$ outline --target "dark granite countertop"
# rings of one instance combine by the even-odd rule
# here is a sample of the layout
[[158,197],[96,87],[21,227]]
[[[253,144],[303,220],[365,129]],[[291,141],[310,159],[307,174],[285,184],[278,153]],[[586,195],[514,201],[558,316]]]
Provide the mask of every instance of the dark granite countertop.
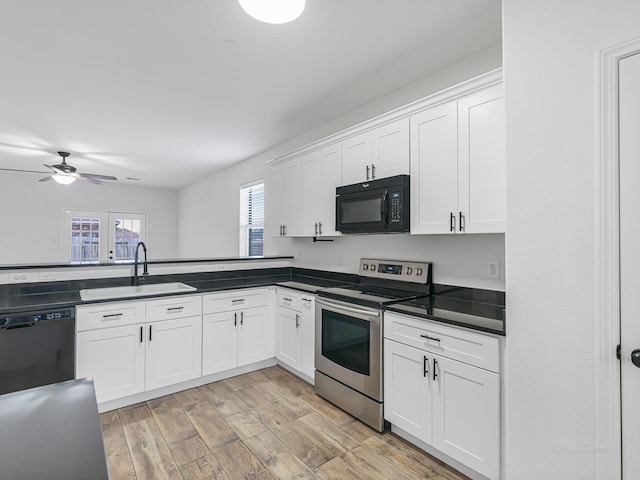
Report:
[[[432,297],[387,306],[387,310],[504,336],[505,328],[504,292],[440,285],[434,285]],[[275,285],[313,294],[323,289],[344,286],[360,282],[358,275],[290,267],[273,268],[150,276],[144,283],[180,282],[196,287],[196,291],[180,293],[180,295],[198,294],[245,288],[265,287]],[[83,302],[78,291],[82,289],[131,285],[131,277],[112,278],[0,285],[0,315],[36,310],[54,309],[93,303],[149,299],[167,295],[152,295]]]
[[0,410],[5,414],[0,416],[0,478],[17,480],[48,479],[108,479],[108,475],[102,434],[93,383],[90,379],[79,379],[0,395]]
[[504,336],[506,335],[505,323],[505,305],[499,305],[461,298],[457,298],[445,295],[434,295],[429,297],[387,306],[386,310],[410,315],[453,325]]
[[[198,290],[173,295],[185,295],[264,286],[279,285],[315,294],[320,288],[328,288],[357,282],[359,277],[355,275],[287,267],[276,268],[164,275],[147,277],[145,283],[181,282],[194,287]],[[132,297],[125,297],[86,302],[81,299],[79,293],[80,289],[122,286],[131,285],[129,277],[99,279],[0,285],[0,315],[35,310],[59,308],[93,303],[149,299],[166,295],[152,295]]]

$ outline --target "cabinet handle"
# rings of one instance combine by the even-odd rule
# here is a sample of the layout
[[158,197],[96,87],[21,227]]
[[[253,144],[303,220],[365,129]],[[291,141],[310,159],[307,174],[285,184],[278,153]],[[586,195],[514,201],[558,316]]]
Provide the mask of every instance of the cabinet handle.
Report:
[[149,325],[149,342],[153,341],[152,340],[152,325]]
[[431,340],[439,342],[441,341],[440,338],[435,337],[431,337],[427,335],[422,334],[419,336],[428,340]]
[[306,298],[302,298],[303,301],[307,302],[311,302],[313,300]]
[[299,320],[299,314],[296,314],[296,328],[299,328],[300,325]]
[[235,312],[234,315],[234,327],[237,327],[237,312]]
[[318,223],[319,231],[319,235],[322,235],[322,223],[320,222]]
[[459,230],[460,232],[464,231],[464,216],[461,211],[460,213],[459,211]]
[[455,216],[452,211],[451,213],[450,211],[450,232],[455,232]]
[[113,314],[105,314],[101,317],[104,319],[110,318],[114,318],[123,316],[123,313],[117,313]]
[[428,367],[428,357],[426,356],[424,356],[423,365],[423,376],[426,378],[429,372]]
[[171,307],[167,308],[167,312],[169,312],[180,311],[184,309],[184,306],[181,306],[177,307]]
[[370,168],[368,164],[366,167],[366,180],[370,180],[369,175]]
[[140,343],[143,343],[143,326],[140,326]]
[[372,164],[371,169],[371,176],[372,180],[375,179],[375,166],[376,165]]
[[435,357],[434,356],[433,363],[433,380],[435,381],[438,375],[437,374],[436,367],[438,362],[437,361]]
[[232,300],[232,304],[241,303],[245,301],[246,299],[244,298],[240,298],[242,299],[234,299]]
[[283,225],[283,235],[286,235],[286,225]]
[[244,312],[241,312],[240,317],[241,315],[241,318],[240,323],[242,327],[243,324],[243,318]]
[[282,224],[278,227],[280,227],[280,236],[284,235],[283,234],[283,226]]
[[282,297],[282,300],[287,302],[291,302],[293,300],[290,298]]
[[317,237],[318,233],[318,223],[313,224],[315,225],[314,235],[316,235]]

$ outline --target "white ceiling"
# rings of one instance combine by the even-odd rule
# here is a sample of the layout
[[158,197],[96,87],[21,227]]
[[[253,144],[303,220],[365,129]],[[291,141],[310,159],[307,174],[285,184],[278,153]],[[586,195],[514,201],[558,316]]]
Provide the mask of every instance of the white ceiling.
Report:
[[56,150],[72,151],[69,162],[83,172],[114,175],[123,183],[172,188],[181,188],[228,165],[250,157],[338,117],[444,67],[501,42],[501,0],[307,0],[307,7],[300,19],[285,25],[265,25],[247,16],[235,0],[1,0],[0,5],[0,167],[47,172],[41,163],[57,163]]

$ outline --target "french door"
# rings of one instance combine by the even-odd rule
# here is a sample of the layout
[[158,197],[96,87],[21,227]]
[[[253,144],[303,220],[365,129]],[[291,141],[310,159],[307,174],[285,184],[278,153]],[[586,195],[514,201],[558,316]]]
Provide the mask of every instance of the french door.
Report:
[[62,244],[62,260],[74,263],[90,263],[111,262],[116,263],[129,262],[134,259],[135,249],[139,241],[145,241],[147,237],[146,214],[142,213],[116,212],[105,212],[65,210]]

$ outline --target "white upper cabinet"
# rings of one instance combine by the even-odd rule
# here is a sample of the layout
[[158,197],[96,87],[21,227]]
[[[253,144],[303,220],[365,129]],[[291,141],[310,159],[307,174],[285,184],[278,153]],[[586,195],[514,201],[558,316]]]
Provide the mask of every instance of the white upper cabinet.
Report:
[[335,229],[335,191],[342,181],[342,146],[340,142],[304,154],[273,166],[271,170],[272,199],[269,213],[273,219],[272,236],[296,237],[331,236],[340,235]]
[[343,163],[342,176],[342,183],[346,185],[402,174],[409,174],[409,118],[403,118],[351,137],[342,142]]
[[299,164],[298,159],[294,159],[272,166],[270,178],[271,182],[269,208],[268,216],[271,218],[269,222],[271,226],[271,235],[275,237],[280,236],[284,236],[290,233],[291,221],[296,213],[296,209],[292,207],[292,202],[299,201],[296,197],[298,180]]
[[503,86],[499,84],[467,96],[458,101],[458,160],[459,176],[458,181],[459,209],[463,214],[462,230],[467,233],[481,233],[504,232],[506,224],[506,166]]
[[506,170],[504,111],[502,84],[497,84],[411,116],[411,234],[445,233],[491,233],[504,232],[506,223]]
[[271,166],[270,208],[268,214],[273,236],[302,237],[333,236],[341,234],[335,231],[335,190],[337,186],[361,183],[403,174],[411,174],[411,234],[502,233],[506,231],[506,167],[503,87],[500,70],[496,70],[478,78],[453,87],[352,128],[282,158]]
[[453,101],[429,109],[411,117],[411,233],[420,233],[424,234],[449,232],[452,221],[451,217],[457,210],[458,195],[457,188],[458,177],[457,156],[457,102]]
[[334,236],[341,234],[335,230],[335,196],[336,188],[342,184],[342,153],[341,144],[337,143],[323,148],[301,158],[302,196],[303,231],[305,236]]

